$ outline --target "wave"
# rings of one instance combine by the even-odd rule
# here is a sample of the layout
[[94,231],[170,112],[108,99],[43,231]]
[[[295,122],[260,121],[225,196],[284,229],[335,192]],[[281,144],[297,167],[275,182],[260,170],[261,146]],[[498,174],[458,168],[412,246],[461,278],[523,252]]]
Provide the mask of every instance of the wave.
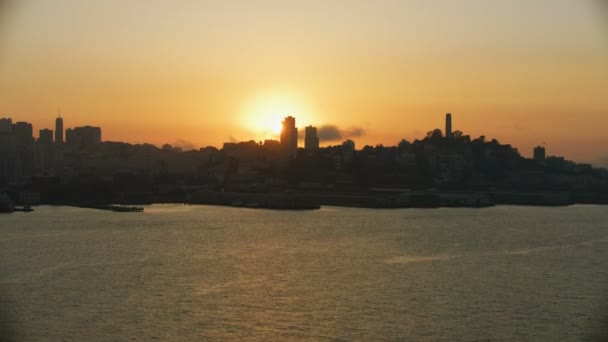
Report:
[[608,243],[608,236],[606,236],[601,238],[589,240],[577,243],[570,244],[527,248],[515,250],[511,250],[481,253],[444,254],[427,256],[422,255],[412,256],[396,256],[384,260],[384,263],[389,264],[403,264],[440,261],[447,261],[458,258],[477,257],[482,257],[502,255],[525,255],[534,254],[557,250],[583,246],[591,246],[596,243]]

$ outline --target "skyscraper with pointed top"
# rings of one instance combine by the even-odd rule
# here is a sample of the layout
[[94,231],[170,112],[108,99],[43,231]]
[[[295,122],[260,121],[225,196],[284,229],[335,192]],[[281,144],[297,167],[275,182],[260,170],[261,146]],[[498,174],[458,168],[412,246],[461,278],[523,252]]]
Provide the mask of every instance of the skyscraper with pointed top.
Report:
[[62,120],[61,115],[59,112],[58,116],[55,121],[55,143],[60,144],[64,143],[63,122],[63,118]]

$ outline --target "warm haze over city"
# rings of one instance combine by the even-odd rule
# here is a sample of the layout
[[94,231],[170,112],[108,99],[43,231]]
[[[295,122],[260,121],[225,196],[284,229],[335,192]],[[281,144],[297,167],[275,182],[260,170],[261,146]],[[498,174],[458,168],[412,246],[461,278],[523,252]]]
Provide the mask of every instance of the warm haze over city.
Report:
[[299,125],[336,126],[339,138],[320,140],[323,146],[351,138],[358,146],[382,144],[394,145],[403,138],[413,140],[440,126],[445,112],[455,113],[454,127],[474,137],[482,135],[515,145],[523,155],[530,156],[533,146],[544,144],[549,153],[600,166],[608,166],[608,11],[601,1],[544,0],[540,1],[442,1],[431,6],[428,1],[209,1],[0,1],[0,115],[34,123],[34,131],[53,126],[59,107],[68,127],[87,125],[103,126],[104,140],[177,145],[196,148],[208,145],[219,146],[226,141],[277,138],[283,116],[295,115]]

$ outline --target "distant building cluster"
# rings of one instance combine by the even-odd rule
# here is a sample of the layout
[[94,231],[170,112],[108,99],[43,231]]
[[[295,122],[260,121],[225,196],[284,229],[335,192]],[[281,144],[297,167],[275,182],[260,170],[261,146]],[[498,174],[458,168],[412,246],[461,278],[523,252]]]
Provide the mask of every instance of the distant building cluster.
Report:
[[70,128],[65,131],[65,142],[64,134],[63,118],[59,117],[55,121],[55,131],[48,129],[39,130],[38,139],[34,138],[32,124],[27,122],[13,122],[11,118],[0,118],[0,182],[11,183],[25,182],[33,176],[56,174],[60,163],[66,155],[79,150],[99,145],[102,141],[101,134],[101,128],[89,126]]
[[[298,151],[298,138],[299,140],[298,129],[296,126],[296,118],[292,116],[286,116],[282,122],[282,128],[280,134],[280,141],[272,140],[266,140],[264,143],[265,146],[275,145],[280,146],[283,156],[289,158],[295,158]],[[310,155],[318,151],[320,147],[320,142],[317,127],[310,125],[304,128],[304,150]],[[232,144],[227,142],[224,146],[227,144]]]

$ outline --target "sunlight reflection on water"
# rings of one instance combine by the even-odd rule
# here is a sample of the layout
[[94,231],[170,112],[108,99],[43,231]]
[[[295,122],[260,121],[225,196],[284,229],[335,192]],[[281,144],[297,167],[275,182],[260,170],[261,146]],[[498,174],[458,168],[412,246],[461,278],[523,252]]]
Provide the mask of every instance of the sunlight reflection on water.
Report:
[[19,340],[145,340],[188,341],[211,340],[482,340],[580,340],[591,336],[600,327],[608,281],[607,210],[598,206],[574,206],[566,208],[498,207],[481,210],[457,209],[419,210],[373,210],[327,207],[317,211],[290,212],[202,206],[148,205],[143,213],[120,213],[60,207],[38,207],[34,213],[5,215],[0,222],[0,266],[2,270],[0,301]]

